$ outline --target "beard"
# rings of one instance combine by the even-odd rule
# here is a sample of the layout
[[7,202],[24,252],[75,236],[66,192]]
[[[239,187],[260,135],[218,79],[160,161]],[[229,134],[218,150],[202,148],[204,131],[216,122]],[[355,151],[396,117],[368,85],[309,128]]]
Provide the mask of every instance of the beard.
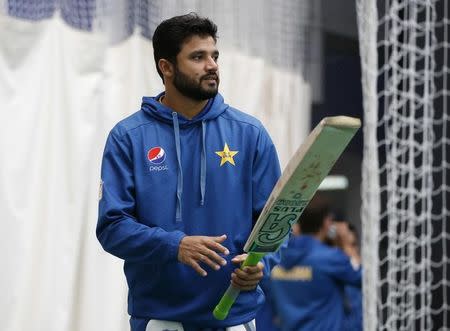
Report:
[[[173,81],[173,85],[177,88],[178,91],[185,96],[195,100],[202,101],[212,98],[216,96],[218,92],[219,78],[217,73],[210,73],[202,76],[198,82],[187,75],[181,72],[175,64],[175,73]],[[203,81],[211,78],[216,80],[216,84],[213,86],[209,86],[206,88],[202,87],[202,83]]]

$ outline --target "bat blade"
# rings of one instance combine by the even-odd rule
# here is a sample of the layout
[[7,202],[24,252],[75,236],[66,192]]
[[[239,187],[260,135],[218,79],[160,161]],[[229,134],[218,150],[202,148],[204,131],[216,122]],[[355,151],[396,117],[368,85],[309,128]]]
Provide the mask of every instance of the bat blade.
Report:
[[[324,118],[314,129],[292,157],[270,195],[244,247],[244,251],[249,253],[248,257],[244,262],[242,266],[256,265],[265,254],[277,251],[289,234],[291,227],[298,219],[314,195],[322,181],[328,174],[337,160],[362,124],[359,119],[343,116]],[[239,294],[239,290],[230,285],[213,312],[214,316],[220,320],[225,319],[234,302]]]
[[359,119],[342,116],[325,118],[319,123],[292,157],[269,197],[244,248],[245,252],[267,253],[276,251],[289,233],[292,224],[295,223],[314,195],[323,180],[328,174],[337,160],[362,124]]

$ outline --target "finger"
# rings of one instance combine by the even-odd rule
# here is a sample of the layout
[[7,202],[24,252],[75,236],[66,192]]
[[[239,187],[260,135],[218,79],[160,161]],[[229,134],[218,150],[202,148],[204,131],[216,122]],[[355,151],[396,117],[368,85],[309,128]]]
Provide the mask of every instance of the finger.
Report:
[[248,274],[253,274],[261,272],[264,270],[264,264],[260,262],[258,262],[257,265],[253,266],[246,266],[240,270]]
[[198,274],[204,277],[207,276],[207,272],[202,268],[200,266],[195,260],[192,260],[189,264]]
[[231,284],[234,287],[240,290],[241,291],[249,291],[253,290],[257,288],[257,284],[252,285],[248,285],[244,286],[245,285],[240,285],[232,281]]
[[262,272],[262,269],[259,269],[259,267],[253,266],[251,267],[247,266],[242,269],[236,269],[238,270],[237,272],[239,276],[241,276],[248,275],[248,276],[260,273]]
[[257,270],[259,271],[252,273],[247,272],[249,271],[239,269],[235,269],[234,274],[239,278],[245,280],[258,280],[262,278],[263,277],[263,273],[262,270]]
[[241,286],[250,286],[258,284],[260,279],[262,279],[258,277],[254,278],[243,278],[238,275],[235,273],[233,273],[231,277],[233,281]]
[[206,257],[210,260],[213,260],[210,262],[213,262],[219,264],[223,266],[227,264],[226,260],[219,256],[215,251],[206,248],[201,251],[201,254]]
[[244,253],[246,254],[241,254],[234,257],[231,261],[236,264],[241,263],[247,258],[248,254]]
[[254,286],[240,286],[232,282],[231,281],[231,285],[236,288],[240,291],[250,291],[255,290],[257,286],[256,285]]
[[212,239],[211,240],[207,240],[205,243],[207,247],[217,252],[221,253],[225,255],[229,255],[229,250],[224,246],[219,243],[224,241],[225,240],[218,241],[218,239],[216,238],[222,238],[226,239],[226,235],[222,235],[224,236],[218,237],[208,237]]
[[232,276],[231,284],[235,287],[240,289],[241,290],[252,290],[256,288],[258,283],[260,282],[256,281],[245,281],[236,277],[236,275]]
[[213,238],[211,239],[218,243],[221,243],[225,241],[227,237],[224,233],[223,235],[214,237],[210,237]]
[[219,270],[220,269],[220,265],[211,260],[208,256],[204,255],[199,255],[198,260],[199,261],[206,264],[211,267],[211,268],[215,270]]

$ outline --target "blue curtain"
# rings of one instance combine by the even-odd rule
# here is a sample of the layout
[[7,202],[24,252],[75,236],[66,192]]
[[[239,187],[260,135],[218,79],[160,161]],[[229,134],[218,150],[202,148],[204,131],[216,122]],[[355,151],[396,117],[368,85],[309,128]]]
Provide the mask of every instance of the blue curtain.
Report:
[[[89,31],[93,30],[93,23],[96,16],[97,4],[97,0],[8,0],[8,14],[17,18],[34,21],[44,20],[52,17],[58,9],[62,18],[67,24],[77,29]],[[126,16],[125,29],[126,33],[125,38],[131,35],[138,25],[142,35],[149,39],[151,39],[155,26],[150,26],[149,17],[149,0],[129,0],[126,4]],[[153,25],[157,25],[155,21]]]

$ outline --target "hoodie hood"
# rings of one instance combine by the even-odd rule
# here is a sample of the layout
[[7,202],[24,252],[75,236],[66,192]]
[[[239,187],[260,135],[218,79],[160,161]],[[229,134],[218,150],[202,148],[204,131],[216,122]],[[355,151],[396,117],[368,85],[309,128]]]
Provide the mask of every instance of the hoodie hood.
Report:
[[[226,110],[229,106],[225,104],[222,96],[218,93],[214,98],[210,99],[201,112],[191,119],[188,119],[181,114],[177,113],[179,127],[182,128],[186,126],[192,125],[198,122],[205,121],[216,118]],[[159,100],[165,93],[163,92],[154,97],[143,97],[141,108],[144,112],[159,121],[169,123],[173,123],[173,114],[174,110],[160,103]]]
[[293,236],[290,240],[287,248],[282,252],[282,256],[283,256],[281,265],[286,268],[289,269],[293,267],[299,263],[299,261],[304,260],[305,256],[309,254],[313,251],[315,246],[321,243],[311,235],[301,235],[299,236]]

